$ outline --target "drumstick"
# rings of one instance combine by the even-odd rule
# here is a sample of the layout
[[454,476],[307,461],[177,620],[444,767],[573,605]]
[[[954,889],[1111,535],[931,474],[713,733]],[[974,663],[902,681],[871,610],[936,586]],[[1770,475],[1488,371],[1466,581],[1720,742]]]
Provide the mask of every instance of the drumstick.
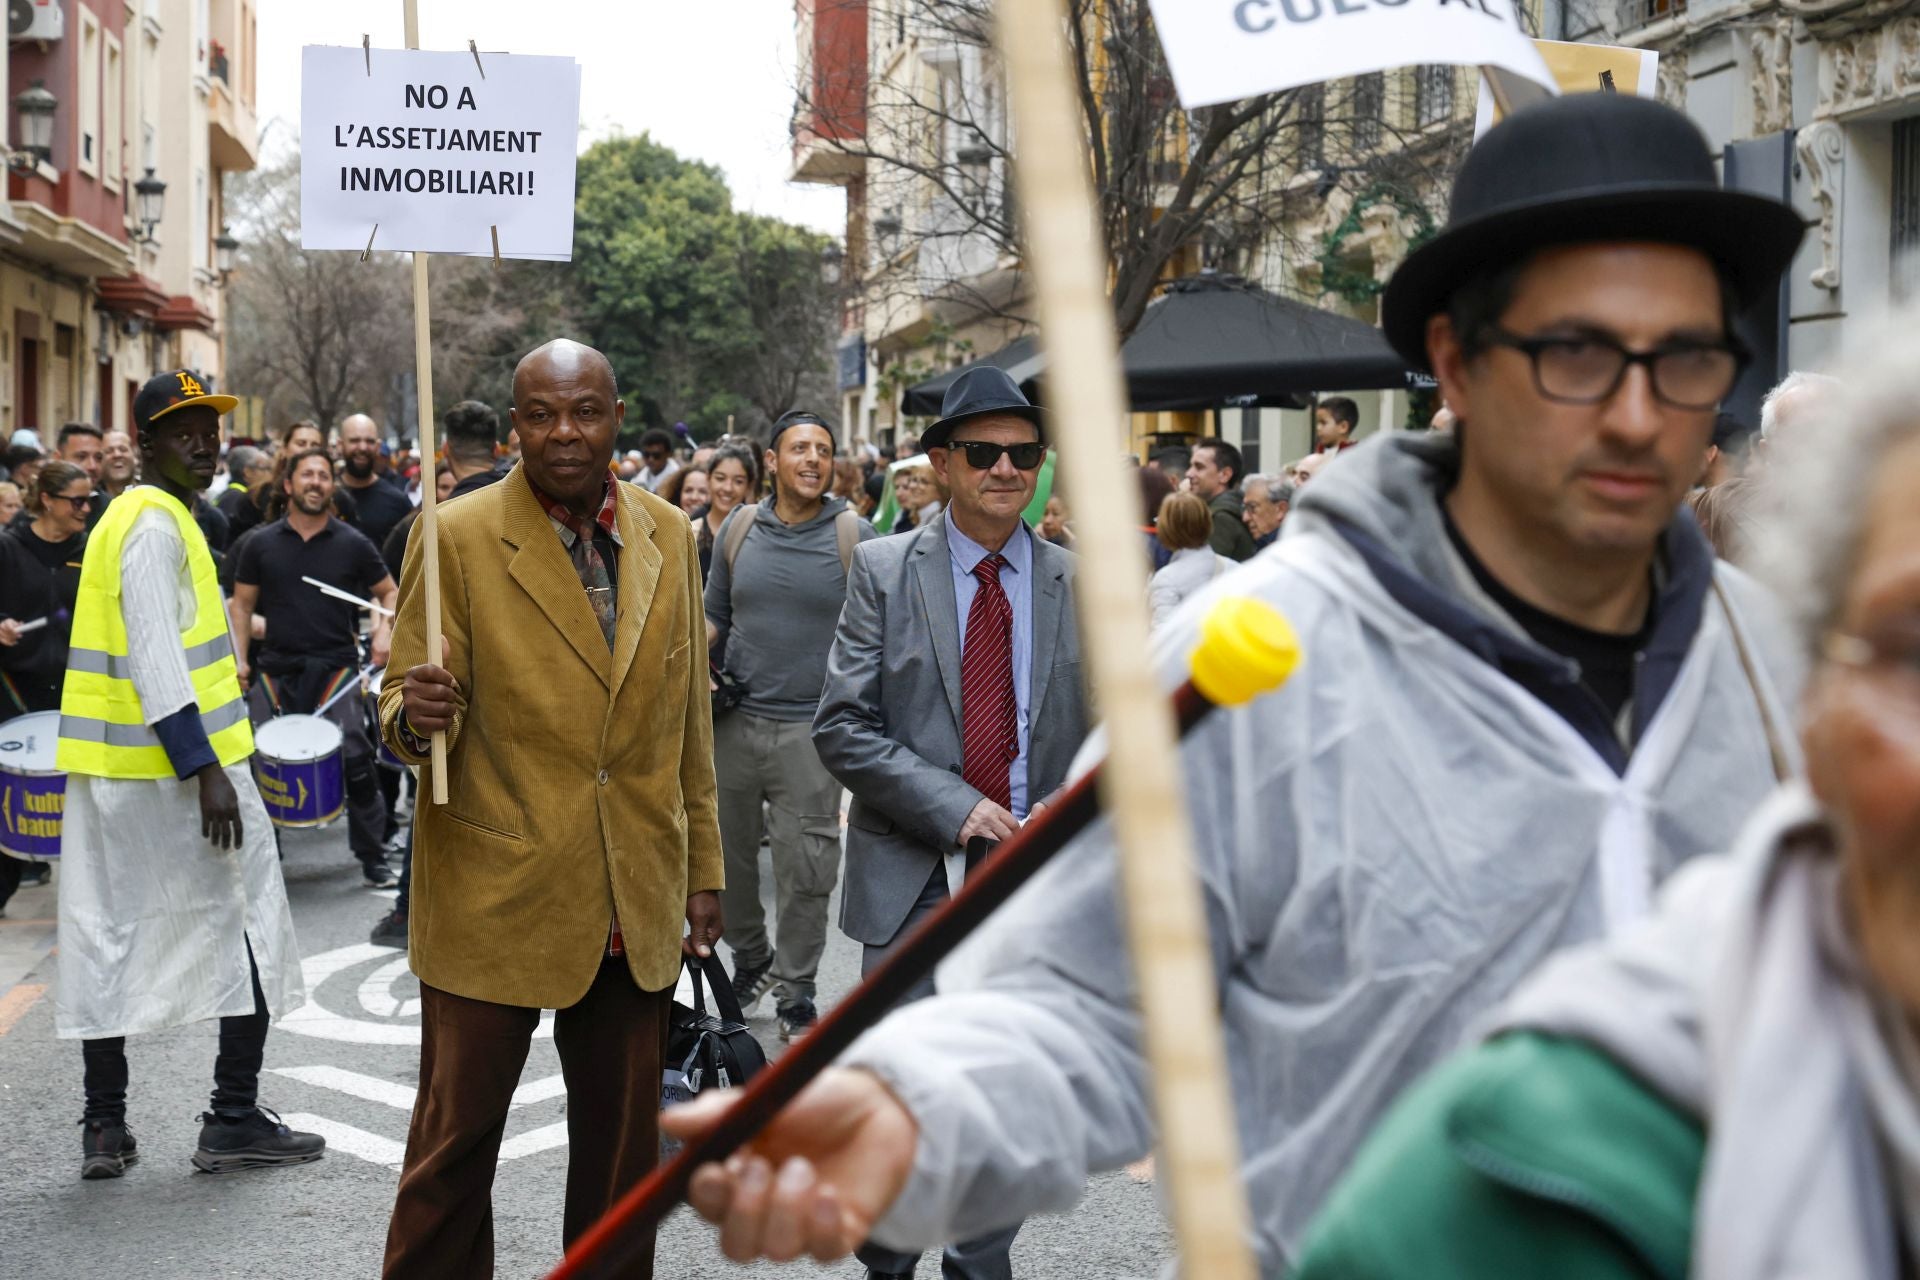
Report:
[[303,576],[302,581],[317,588],[325,594],[390,617],[395,616],[394,612],[372,601],[359,597],[309,576]]
[[[313,713],[316,716],[321,716],[334,705],[350,693],[357,692],[364,692],[365,672],[354,680],[343,683],[339,690]],[[378,668],[374,670],[384,670],[384,668]]]
[[[696,1168],[723,1159],[747,1143],[824,1068],[883,1016],[969,934],[1098,817],[1104,762],[1071,784],[969,875],[962,890],[921,925],[808,1034],[752,1079],[706,1134],[687,1143],[678,1156],[640,1182],[576,1243],[547,1280],[620,1276],[649,1231],[683,1198]],[[1218,707],[1242,705],[1282,685],[1300,660],[1299,644],[1288,622],[1260,601],[1231,597],[1218,602],[1206,619],[1190,665],[1191,679],[1172,695],[1173,717],[1182,736]]]
[[42,629],[48,625],[49,618],[44,616],[33,620],[19,624],[17,630],[22,635]]

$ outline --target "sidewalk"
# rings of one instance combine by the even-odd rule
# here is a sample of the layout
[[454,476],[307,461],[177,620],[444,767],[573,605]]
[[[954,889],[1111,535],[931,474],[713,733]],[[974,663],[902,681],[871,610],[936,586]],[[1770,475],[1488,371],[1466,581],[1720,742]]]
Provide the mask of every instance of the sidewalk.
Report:
[[0,917],[0,1037],[4,1035],[46,992],[44,981],[27,981],[54,947],[56,932],[56,887],[59,871],[56,863],[53,882],[43,886],[22,886],[6,904],[5,915]]

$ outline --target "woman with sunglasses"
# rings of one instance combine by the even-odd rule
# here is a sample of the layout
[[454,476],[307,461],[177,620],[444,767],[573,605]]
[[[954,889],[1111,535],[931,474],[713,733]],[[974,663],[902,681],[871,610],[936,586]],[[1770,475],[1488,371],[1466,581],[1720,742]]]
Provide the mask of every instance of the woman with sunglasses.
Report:
[[[67,656],[70,621],[78,587],[81,558],[92,500],[92,482],[83,470],[71,463],[55,460],[42,467],[28,504],[32,520],[0,536],[0,679],[0,720],[23,712],[58,709]],[[20,626],[46,617],[45,626],[23,633]]]

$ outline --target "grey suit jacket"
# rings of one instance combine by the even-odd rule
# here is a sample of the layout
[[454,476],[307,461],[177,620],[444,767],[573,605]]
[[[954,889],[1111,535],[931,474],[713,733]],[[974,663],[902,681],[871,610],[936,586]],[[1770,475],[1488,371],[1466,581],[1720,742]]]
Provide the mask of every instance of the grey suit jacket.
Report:
[[[841,929],[856,941],[877,946],[891,942],[944,854],[956,849],[957,834],[982,795],[962,779],[960,636],[944,514],[909,534],[870,540],[857,548],[812,733],[821,761],[852,794],[841,917]],[[1072,597],[1075,556],[1035,536],[1027,794],[1036,801],[1059,789],[1088,730],[1088,703],[1081,679],[1078,628]]]

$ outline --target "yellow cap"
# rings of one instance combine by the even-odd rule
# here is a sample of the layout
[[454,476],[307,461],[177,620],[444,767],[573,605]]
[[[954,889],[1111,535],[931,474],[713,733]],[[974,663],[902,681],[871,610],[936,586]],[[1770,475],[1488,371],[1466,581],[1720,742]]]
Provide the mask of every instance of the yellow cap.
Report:
[[1299,641],[1294,629],[1279,610],[1250,597],[1228,597],[1215,604],[1202,621],[1199,640],[1191,659],[1191,680],[1198,691],[1217,706],[1239,706],[1281,686],[1291,675],[1302,657]]

